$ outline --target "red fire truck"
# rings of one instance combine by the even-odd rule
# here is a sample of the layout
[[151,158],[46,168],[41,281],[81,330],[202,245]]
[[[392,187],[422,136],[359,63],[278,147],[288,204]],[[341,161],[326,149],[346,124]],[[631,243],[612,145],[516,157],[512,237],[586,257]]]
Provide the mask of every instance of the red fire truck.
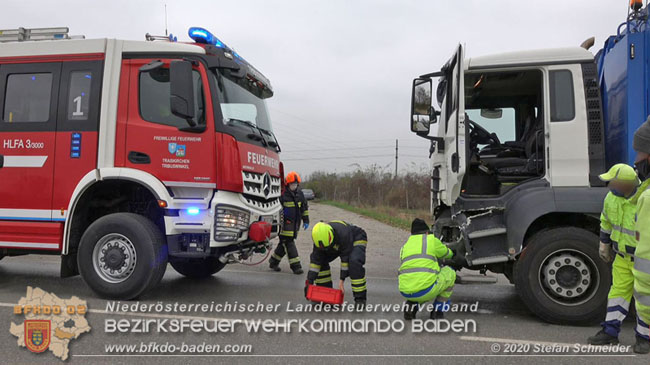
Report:
[[281,211],[280,200],[283,171],[279,158],[280,148],[272,130],[265,100],[274,94],[267,78],[205,28],[190,28],[191,43],[179,43],[172,37],[147,36],[147,41],[104,39],[77,39],[68,35],[68,28],[36,29],[0,30],[0,243],[0,257],[28,254],[61,254],[61,277],[80,274],[88,285],[103,298],[133,299],[159,283],[169,262],[176,271],[188,277],[204,277],[216,273],[228,263],[240,261],[269,249],[269,240],[278,234]]

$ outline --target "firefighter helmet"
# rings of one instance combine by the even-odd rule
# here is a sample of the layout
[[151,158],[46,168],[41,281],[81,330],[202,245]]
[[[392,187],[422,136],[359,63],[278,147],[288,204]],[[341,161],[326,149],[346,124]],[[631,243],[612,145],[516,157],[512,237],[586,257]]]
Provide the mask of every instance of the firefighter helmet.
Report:
[[295,183],[293,182],[299,183],[301,182],[301,178],[300,177],[295,171],[292,171],[288,173],[286,179],[286,183],[288,184]]
[[334,238],[333,229],[329,224],[323,222],[319,222],[313,227],[312,232],[312,239],[315,246],[319,249],[324,249],[329,248],[332,243]]

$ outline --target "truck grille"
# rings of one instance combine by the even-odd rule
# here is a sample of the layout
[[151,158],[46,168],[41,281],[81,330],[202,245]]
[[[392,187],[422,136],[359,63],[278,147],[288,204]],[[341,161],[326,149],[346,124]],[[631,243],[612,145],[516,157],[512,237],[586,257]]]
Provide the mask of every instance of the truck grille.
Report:
[[244,195],[247,200],[253,201],[262,204],[272,204],[281,196],[281,182],[280,178],[269,175],[268,173],[262,174],[250,172],[242,172],[244,187]]

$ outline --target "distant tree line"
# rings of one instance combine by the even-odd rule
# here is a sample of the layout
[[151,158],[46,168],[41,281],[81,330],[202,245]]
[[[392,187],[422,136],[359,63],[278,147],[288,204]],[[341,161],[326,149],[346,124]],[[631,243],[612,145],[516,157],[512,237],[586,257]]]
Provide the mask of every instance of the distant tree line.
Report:
[[312,189],[318,199],[331,200],[364,207],[372,207],[385,206],[403,209],[428,210],[430,205],[430,175],[424,171],[404,173],[396,177],[391,173],[376,165],[364,169],[360,168],[353,172],[337,173],[318,171],[310,175],[303,185],[304,188]]

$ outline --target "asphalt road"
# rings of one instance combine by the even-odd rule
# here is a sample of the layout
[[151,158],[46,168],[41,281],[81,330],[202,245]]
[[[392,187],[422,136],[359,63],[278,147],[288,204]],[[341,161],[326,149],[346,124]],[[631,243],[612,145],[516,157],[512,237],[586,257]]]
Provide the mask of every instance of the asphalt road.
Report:
[[[24,317],[13,314],[12,308],[25,293],[27,286],[37,287],[63,298],[76,296],[87,301],[90,312],[86,316],[93,330],[70,342],[70,364],[101,363],[136,363],[140,364],[185,363],[189,364],[222,361],[232,363],[327,363],[349,361],[364,363],[430,363],[434,361],[471,364],[478,363],[599,363],[612,362],[647,364],[649,356],[635,356],[631,351],[612,359],[609,354],[574,352],[574,344],[585,344],[586,338],[599,330],[598,326],[581,327],[552,325],[541,321],[527,309],[517,296],[514,287],[500,276],[495,284],[456,285],[453,299],[455,303],[478,303],[478,312],[448,313],[447,320],[474,320],[477,330],[464,333],[413,333],[408,323],[402,332],[372,333],[299,333],[299,326],[280,327],[279,333],[251,333],[242,325],[232,333],[106,333],[105,320],[124,319],[219,319],[227,324],[238,320],[273,319],[288,320],[305,319],[312,321],[328,319],[401,320],[402,312],[380,311],[372,313],[298,313],[287,311],[307,303],[303,296],[304,275],[292,275],[285,259],[280,273],[270,272],[267,262],[256,266],[230,265],[213,277],[200,281],[184,278],[169,267],[160,285],[139,299],[140,303],[150,304],[197,303],[278,304],[278,311],[254,312],[205,312],[197,311],[182,313],[115,313],[108,310],[107,301],[97,297],[79,277],[59,279],[59,258],[54,256],[24,256],[3,259],[0,264],[0,364],[55,363],[59,361],[51,353],[35,354],[17,346],[15,337],[9,333],[10,322],[20,324]],[[312,221],[342,219],[360,226],[366,230],[369,238],[367,264],[369,304],[399,304],[403,301],[397,290],[396,272],[399,262],[399,249],[409,233],[333,207],[311,204]],[[149,342],[179,344],[252,345],[252,352],[245,354],[178,354],[174,356],[146,353],[113,355],[107,352],[105,345],[138,344]],[[302,233],[298,240],[303,266],[307,268],[311,243],[308,234]],[[632,345],[634,341],[633,324],[631,320],[625,323],[621,339],[622,345]],[[339,265],[332,265],[332,271],[336,280]],[[418,319],[428,319],[428,313],[420,313]],[[522,352],[505,354],[507,348]],[[352,296],[348,281],[346,295]]]

